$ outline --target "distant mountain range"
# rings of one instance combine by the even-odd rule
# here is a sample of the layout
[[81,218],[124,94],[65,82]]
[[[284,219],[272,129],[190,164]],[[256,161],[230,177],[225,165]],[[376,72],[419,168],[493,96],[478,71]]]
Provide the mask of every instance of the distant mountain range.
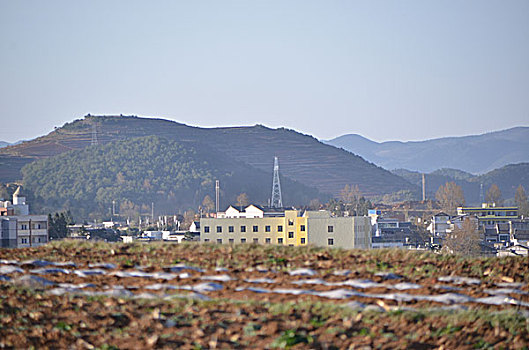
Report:
[[387,169],[404,169],[429,173],[438,169],[447,168],[457,169],[474,174],[481,174],[509,164],[524,162],[529,162],[529,127],[516,127],[510,129],[478,135],[458,137],[450,137],[414,142],[391,141],[378,143],[356,134],[345,135],[323,142],[349,151],[359,155],[365,159]]
[[6,147],[10,145],[10,143],[4,141],[0,141],[0,148]]
[[[307,187],[307,193],[311,193],[310,188],[319,191],[322,200],[330,195],[337,196],[345,185],[356,184],[365,195],[381,195],[404,190],[418,192],[418,188],[402,178],[351,153],[322,143],[313,137],[283,128],[273,129],[258,125],[250,127],[203,128],[193,127],[167,120],[129,116],[87,116],[67,124],[44,136],[16,145],[0,149],[0,182],[7,182],[24,179],[20,171],[24,165],[38,160],[57,156],[66,152],[84,150],[96,139],[98,144],[103,145],[113,142],[128,140],[139,137],[152,136],[176,142],[185,149],[194,149],[200,154],[216,154],[218,159],[224,159],[226,164],[240,164],[240,167],[232,166],[236,178],[246,178],[257,187],[261,189],[259,197],[251,199],[266,204],[271,190],[274,155],[279,157],[281,176]],[[218,170],[229,171],[216,163],[209,161],[211,168],[200,170],[215,174]],[[64,170],[63,176],[70,177],[68,168],[57,163],[53,163],[55,167],[46,167],[47,171],[53,172],[55,168]],[[63,162],[80,161],[87,157],[59,158]],[[284,203],[300,204],[285,196]],[[35,181],[40,187],[46,184]],[[188,204],[196,204],[196,198]],[[257,176],[256,172],[261,173],[265,176]],[[229,193],[230,199],[235,193]],[[116,173],[121,170],[111,169]],[[107,179],[114,178],[108,174]],[[285,194],[289,191],[284,187]],[[134,163],[134,157],[129,161]],[[93,135],[94,127],[97,132]]]

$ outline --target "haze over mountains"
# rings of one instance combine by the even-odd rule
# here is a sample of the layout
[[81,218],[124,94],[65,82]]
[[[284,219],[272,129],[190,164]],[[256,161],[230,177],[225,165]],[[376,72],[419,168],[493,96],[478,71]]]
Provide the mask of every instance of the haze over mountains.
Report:
[[423,141],[411,141],[407,142],[391,141],[378,143],[356,134],[345,135],[322,142],[344,149],[361,156],[365,159],[387,169],[404,169],[429,173],[438,169],[447,168],[457,169],[476,174],[484,173],[512,163],[529,162],[529,127],[516,127],[510,129],[478,135],[440,138]]

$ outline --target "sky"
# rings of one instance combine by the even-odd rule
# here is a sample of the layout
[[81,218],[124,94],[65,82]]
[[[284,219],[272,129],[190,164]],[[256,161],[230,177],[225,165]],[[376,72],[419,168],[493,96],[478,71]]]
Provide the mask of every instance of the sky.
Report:
[[260,0],[222,1],[53,1],[0,0],[0,140],[11,142],[43,135],[68,122],[88,114],[119,114],[158,117],[203,127],[263,124],[270,127],[288,127],[324,140],[348,133],[356,133],[376,141],[397,140],[416,140],[481,133],[529,124],[529,0],[405,1]]

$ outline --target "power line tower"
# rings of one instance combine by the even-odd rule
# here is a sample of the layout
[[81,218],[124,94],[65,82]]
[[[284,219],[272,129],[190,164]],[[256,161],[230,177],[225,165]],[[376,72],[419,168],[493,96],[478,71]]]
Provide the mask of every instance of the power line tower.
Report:
[[279,167],[278,158],[274,156],[274,164],[273,181],[272,192],[271,203],[271,207],[275,208],[279,208],[283,207],[280,183],[279,174]]
[[91,145],[98,145],[97,131],[97,127],[96,124],[92,124],[92,134]]

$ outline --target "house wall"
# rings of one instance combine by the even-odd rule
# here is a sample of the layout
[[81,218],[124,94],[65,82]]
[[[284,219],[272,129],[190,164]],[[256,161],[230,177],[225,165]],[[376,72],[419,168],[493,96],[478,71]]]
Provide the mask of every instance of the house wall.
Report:
[[47,216],[43,215],[30,215],[26,216],[15,216],[17,223],[17,247],[33,247],[43,245],[48,242],[48,225]]

